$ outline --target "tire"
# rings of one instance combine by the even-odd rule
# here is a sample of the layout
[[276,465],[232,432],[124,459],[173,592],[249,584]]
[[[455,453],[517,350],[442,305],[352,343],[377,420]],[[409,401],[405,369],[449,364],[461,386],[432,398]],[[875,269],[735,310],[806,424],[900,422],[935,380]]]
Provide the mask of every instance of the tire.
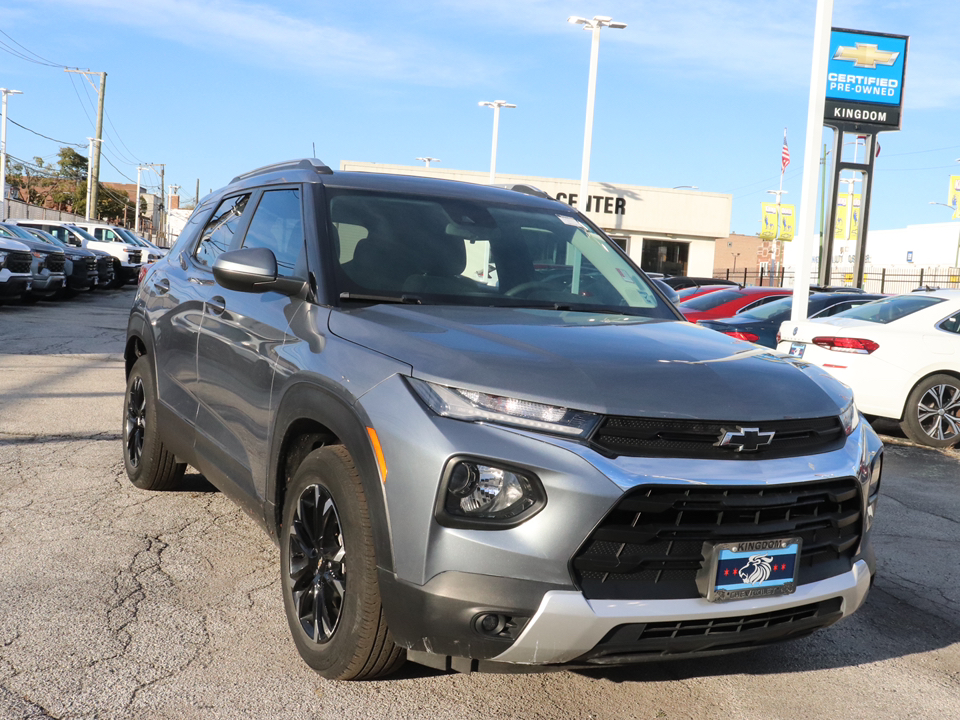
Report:
[[172,490],[180,485],[186,465],[177,462],[175,456],[166,449],[159,435],[156,409],[157,395],[149,356],[141,356],[135,363],[128,378],[124,402],[123,423],[123,452],[125,469],[130,480],[136,487],[146,490]]
[[953,376],[945,374],[937,374],[929,377],[917,384],[911,392],[906,402],[901,428],[908,437],[916,443],[939,448],[950,447],[960,441],[960,380]]
[[284,607],[295,644],[303,660],[324,678],[339,680],[364,680],[384,676],[398,669],[405,660],[405,652],[393,642],[386,624],[377,581],[377,569],[369,511],[360,476],[349,452],[340,445],[320,448],[312,452],[303,460],[286,491],[280,540],[281,550],[281,576]]
[[120,289],[125,283],[124,279],[122,276],[122,267],[119,260],[114,259],[113,263],[114,271],[114,279],[109,283],[108,287],[112,289]]

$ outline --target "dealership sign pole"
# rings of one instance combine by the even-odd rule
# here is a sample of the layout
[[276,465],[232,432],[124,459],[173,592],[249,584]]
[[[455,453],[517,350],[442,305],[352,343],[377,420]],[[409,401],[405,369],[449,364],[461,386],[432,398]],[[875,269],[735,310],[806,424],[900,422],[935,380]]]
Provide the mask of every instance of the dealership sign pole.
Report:
[[791,317],[794,322],[807,318],[808,296],[816,220],[817,174],[825,98],[830,26],[832,18],[833,0],[818,0],[817,4],[805,145],[803,157],[803,169],[800,206],[798,217],[799,262],[797,267]]
[[[861,182],[859,222],[855,240],[856,244],[853,281],[857,287],[862,287],[866,255],[866,241],[871,201],[877,135],[883,131],[897,131],[901,128],[903,90],[909,37],[905,36],[833,28],[830,41],[823,121],[825,125],[834,129],[833,153],[834,163],[823,250],[820,261],[820,283],[830,285],[836,227],[834,219],[839,198],[840,182],[848,183],[848,196],[853,197],[853,183]],[[852,162],[843,160],[844,134],[864,139],[866,157],[861,163],[855,151]],[[852,178],[840,179],[843,171],[851,172]]]

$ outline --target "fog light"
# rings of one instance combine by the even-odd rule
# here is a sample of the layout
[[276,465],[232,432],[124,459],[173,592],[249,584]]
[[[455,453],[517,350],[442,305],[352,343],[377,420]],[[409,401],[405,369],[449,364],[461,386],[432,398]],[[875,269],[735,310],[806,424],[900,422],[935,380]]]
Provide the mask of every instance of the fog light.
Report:
[[[481,521],[485,524],[496,523],[511,525],[521,521],[535,512],[544,504],[545,498],[539,481],[531,474],[517,469],[491,465],[479,461],[457,459],[447,471],[440,520],[442,524],[464,525],[456,519]],[[468,522],[472,527],[477,524]]]

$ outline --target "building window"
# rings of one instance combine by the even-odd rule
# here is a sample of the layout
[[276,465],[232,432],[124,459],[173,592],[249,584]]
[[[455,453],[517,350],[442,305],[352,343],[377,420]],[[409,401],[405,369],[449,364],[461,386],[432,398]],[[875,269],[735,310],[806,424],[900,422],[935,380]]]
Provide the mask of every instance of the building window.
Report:
[[647,272],[658,272],[667,275],[686,275],[689,249],[689,243],[645,238],[643,241],[641,259],[641,269]]

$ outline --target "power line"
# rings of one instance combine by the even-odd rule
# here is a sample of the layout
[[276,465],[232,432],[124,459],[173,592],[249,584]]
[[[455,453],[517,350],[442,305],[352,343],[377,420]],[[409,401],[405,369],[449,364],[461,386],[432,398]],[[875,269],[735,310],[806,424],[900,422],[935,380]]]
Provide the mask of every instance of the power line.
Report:
[[[52,62],[27,48],[13,38],[8,34],[0,29],[0,33],[6,37],[12,42],[23,50],[39,59],[39,61],[29,58],[21,53],[19,56],[31,62],[58,68],[65,67],[64,65]],[[1,41],[0,41],[5,47],[10,47]]]
[[89,122],[93,122],[86,108],[76,87],[75,77],[72,74],[69,76],[75,93],[82,108]]
[[85,148],[83,145],[55,139],[31,129],[15,121],[8,117],[7,120],[15,125],[36,135],[63,145],[69,145],[74,147]]

